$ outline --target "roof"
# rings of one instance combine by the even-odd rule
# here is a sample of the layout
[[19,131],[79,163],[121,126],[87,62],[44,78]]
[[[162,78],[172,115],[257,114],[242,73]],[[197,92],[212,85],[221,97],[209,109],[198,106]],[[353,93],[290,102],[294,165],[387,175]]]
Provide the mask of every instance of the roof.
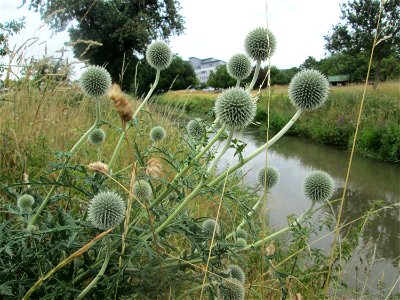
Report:
[[328,81],[331,82],[336,82],[349,81],[349,77],[350,78],[348,74],[346,75],[340,75],[328,76]]

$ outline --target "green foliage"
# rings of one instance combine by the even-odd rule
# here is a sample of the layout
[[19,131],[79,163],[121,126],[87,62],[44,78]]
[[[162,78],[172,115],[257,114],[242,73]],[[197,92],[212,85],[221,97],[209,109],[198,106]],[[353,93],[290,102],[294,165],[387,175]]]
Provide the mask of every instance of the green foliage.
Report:
[[[105,65],[111,75],[114,82],[121,82],[124,89],[134,83],[135,68],[137,60],[136,52],[144,54],[147,46],[153,39],[160,38],[164,40],[174,34],[180,34],[183,30],[183,17],[179,14],[180,6],[176,0],[125,1],[115,0],[110,1],[102,0],[94,2],[89,0],[67,1],[52,0],[48,1],[38,0],[30,0],[30,8],[40,12],[42,19],[46,21],[52,29],[58,32],[68,28],[71,41],[75,42],[73,48],[76,57],[86,59],[93,65]],[[89,47],[81,40],[94,41],[101,44],[93,44]],[[119,75],[124,71],[123,78]],[[122,70],[124,65],[127,70]]]
[[13,20],[9,22],[1,23],[0,24],[0,58],[5,56],[5,55],[9,54],[9,50],[10,52],[8,41],[9,41],[9,37],[19,33],[24,27],[25,25],[25,18],[22,18],[18,20]]
[[227,66],[225,65],[219,65],[215,70],[215,72],[211,70],[208,80],[206,84],[207,86],[211,86],[215,88],[219,88],[224,89],[235,85],[236,83],[236,79],[232,78],[229,74],[227,70]]

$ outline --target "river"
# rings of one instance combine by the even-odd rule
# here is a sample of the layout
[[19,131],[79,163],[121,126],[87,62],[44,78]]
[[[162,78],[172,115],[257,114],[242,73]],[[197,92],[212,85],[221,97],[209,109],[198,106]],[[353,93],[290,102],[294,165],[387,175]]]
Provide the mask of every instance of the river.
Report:
[[[296,137],[285,136],[269,149],[268,156],[268,165],[275,167],[280,171],[280,180],[267,196],[266,213],[268,226],[273,229],[278,229],[288,224],[286,217],[290,214],[300,215],[310,204],[309,200],[303,195],[303,183],[306,176],[315,170],[324,170],[333,177],[335,185],[335,193],[332,199],[341,198],[344,186],[350,153],[339,148],[314,143],[310,141]],[[381,287],[382,294],[386,295],[399,277],[400,243],[400,208],[383,209],[373,221],[366,224],[358,247],[343,273],[343,278],[352,287],[361,291],[366,280],[366,291],[378,296],[378,285],[381,280],[385,286]],[[349,222],[367,213],[375,201],[380,200],[386,204],[398,203],[400,199],[400,164],[387,163],[355,155],[353,159],[342,216],[343,222]],[[244,153],[244,157],[263,144],[266,139],[265,134],[258,129],[249,129],[234,136],[247,144]],[[266,157],[265,151],[241,169],[245,172],[249,171],[244,180],[249,184],[256,184],[256,171],[265,164]],[[220,172],[228,164],[237,162],[237,157],[232,158],[235,150],[229,149],[218,166]],[[312,245],[321,249],[326,253],[330,253],[332,235]],[[314,221],[332,213],[328,206],[322,209],[318,215],[313,216]],[[314,240],[330,231],[322,230]],[[375,255],[370,273],[369,268],[374,251]],[[337,215],[338,209],[338,204],[332,208]],[[394,290],[399,293],[399,282]],[[342,231],[340,236],[344,236],[346,231]]]

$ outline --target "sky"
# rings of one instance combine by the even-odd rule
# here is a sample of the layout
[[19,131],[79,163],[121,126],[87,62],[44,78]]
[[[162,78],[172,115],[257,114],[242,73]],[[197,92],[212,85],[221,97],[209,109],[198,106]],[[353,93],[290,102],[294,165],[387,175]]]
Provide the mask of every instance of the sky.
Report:
[[[276,35],[277,45],[276,51],[271,60],[271,64],[283,69],[299,66],[309,55],[321,60],[325,56],[324,37],[334,25],[340,21],[340,11],[339,4],[344,0],[216,0],[180,0],[181,13],[185,21],[185,30],[183,35],[171,37],[169,42],[172,52],[177,54],[186,60],[192,56],[200,58],[212,57],[226,61],[233,55],[237,53],[244,53],[244,40],[248,32],[257,27],[267,27]],[[23,0],[0,0],[0,21],[5,22],[25,16],[26,20],[26,28],[17,36],[11,38],[11,45],[21,45],[27,38],[38,37],[38,41],[32,46],[26,54],[41,57],[46,52],[57,57],[61,54],[55,52],[64,47],[69,40],[67,32],[53,34],[41,20],[39,14],[28,10],[27,5],[18,9]],[[75,66],[75,76],[79,76],[82,71],[83,63]],[[73,58],[71,49],[63,56]]]

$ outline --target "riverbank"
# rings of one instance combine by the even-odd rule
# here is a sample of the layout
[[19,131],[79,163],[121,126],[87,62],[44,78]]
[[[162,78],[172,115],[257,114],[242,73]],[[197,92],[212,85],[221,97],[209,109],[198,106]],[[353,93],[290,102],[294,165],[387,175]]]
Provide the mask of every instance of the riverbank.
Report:
[[[356,152],[362,155],[386,161],[400,162],[400,110],[399,106],[400,100],[399,82],[386,82],[381,84],[374,90],[372,86],[368,86],[356,146]],[[351,148],[361,100],[363,91],[363,85],[351,85],[344,87],[332,87],[327,103],[317,111],[304,113],[289,131],[288,134],[300,136],[325,144],[337,145],[349,149]],[[159,105],[181,108],[186,112],[192,114],[205,114],[212,110],[214,102],[219,93],[214,93],[199,91],[171,91],[154,98],[154,102]],[[271,131],[275,132],[282,128],[293,115],[295,111],[289,100],[286,86],[273,86],[271,90],[269,127]],[[257,114],[255,120],[266,126],[267,116],[268,90],[262,90],[257,107]]]

